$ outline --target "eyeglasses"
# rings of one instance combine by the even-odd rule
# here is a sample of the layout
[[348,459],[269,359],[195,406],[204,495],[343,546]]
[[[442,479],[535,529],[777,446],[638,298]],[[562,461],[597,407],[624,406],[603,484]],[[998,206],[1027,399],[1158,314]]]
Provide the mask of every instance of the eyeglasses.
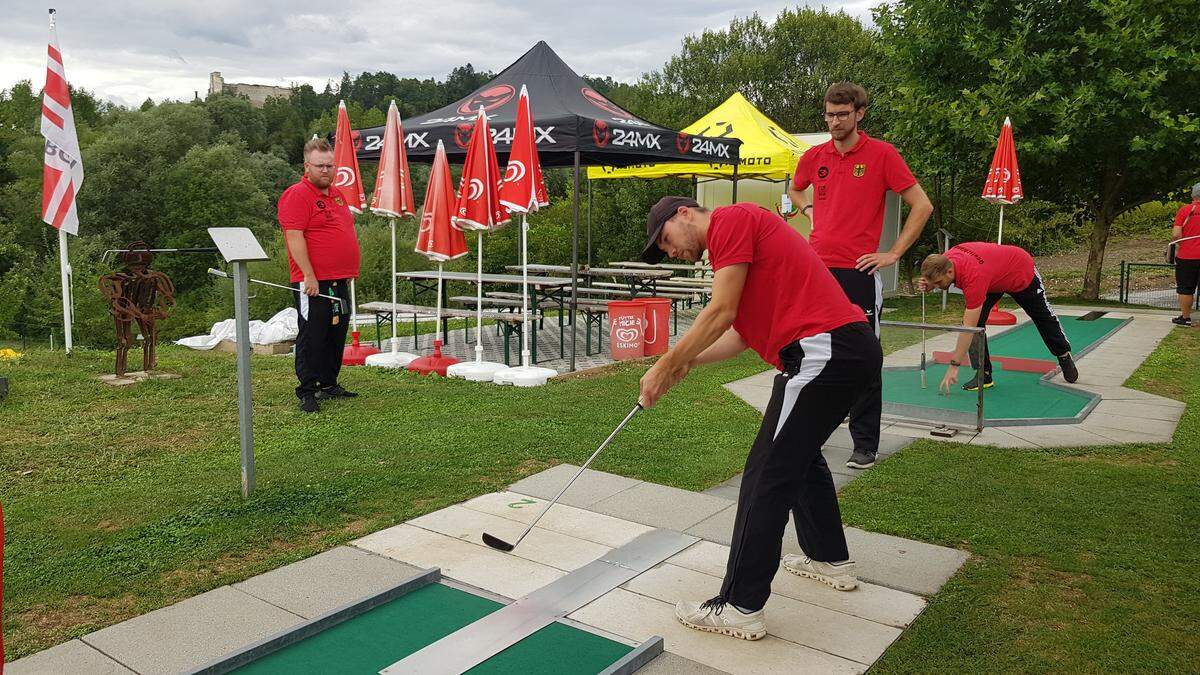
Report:
[[824,120],[828,122],[836,120],[841,121],[846,121],[852,115],[854,111],[841,111],[837,112],[824,112],[823,115]]
[[309,166],[315,169],[323,171],[331,171],[335,168],[333,164],[321,164],[305,163]]

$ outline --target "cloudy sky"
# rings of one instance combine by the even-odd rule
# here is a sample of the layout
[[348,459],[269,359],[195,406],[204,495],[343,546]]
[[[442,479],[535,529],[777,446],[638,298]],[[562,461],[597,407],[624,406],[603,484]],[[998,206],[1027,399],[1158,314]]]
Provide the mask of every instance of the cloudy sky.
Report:
[[[58,9],[58,34],[70,83],[121,105],[136,105],[147,98],[190,100],[195,90],[205,95],[210,71],[220,71],[227,82],[273,84],[308,83],[320,88],[343,72],[388,71],[403,76],[442,78],[455,66],[470,62],[478,69],[499,71],[540,39],[546,40],[575,71],[633,81],[644,72],[658,68],[678,49],[682,36],[725,26],[731,18],[756,13],[770,18],[794,2],[763,0],[609,0],[587,3],[542,0],[325,1],[299,0],[202,0],[55,1],[5,0],[4,22],[0,24],[0,90],[26,78],[39,90],[44,80],[48,5]],[[869,8],[881,0],[803,3],[838,8],[869,21]]]

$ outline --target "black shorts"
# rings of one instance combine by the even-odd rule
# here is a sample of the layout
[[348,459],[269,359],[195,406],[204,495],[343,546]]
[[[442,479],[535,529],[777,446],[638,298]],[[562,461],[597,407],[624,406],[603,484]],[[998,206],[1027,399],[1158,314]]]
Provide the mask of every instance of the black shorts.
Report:
[[1181,295],[1195,295],[1197,288],[1200,283],[1200,259],[1189,259],[1177,258],[1175,271],[1177,287],[1177,293]]

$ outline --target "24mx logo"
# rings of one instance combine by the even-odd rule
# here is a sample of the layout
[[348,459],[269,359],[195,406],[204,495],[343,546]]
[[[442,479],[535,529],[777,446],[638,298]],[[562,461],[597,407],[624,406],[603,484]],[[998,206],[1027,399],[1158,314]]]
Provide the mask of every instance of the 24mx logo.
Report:
[[656,149],[661,150],[661,136],[656,133],[625,129],[612,128],[613,135],[611,144],[615,146],[635,147],[645,149]]
[[703,138],[696,138],[691,144],[691,149],[693,153],[706,155],[711,157],[726,158],[730,158],[730,145]]

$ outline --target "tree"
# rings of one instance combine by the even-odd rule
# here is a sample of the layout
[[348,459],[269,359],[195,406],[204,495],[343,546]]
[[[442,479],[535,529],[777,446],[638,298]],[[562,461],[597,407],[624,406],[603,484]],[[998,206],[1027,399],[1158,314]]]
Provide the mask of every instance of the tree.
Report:
[[1112,223],[1119,214],[1179,190],[1197,176],[1196,158],[1200,153],[1200,123],[1194,95],[1200,88],[1200,51],[1193,31],[1179,29],[1194,22],[1195,6],[1183,0],[1045,0],[1015,4],[998,0],[904,0],[876,11],[890,63],[900,71],[894,131],[914,147],[925,148],[931,160],[978,167],[977,177],[982,181],[1003,117],[1013,118],[1026,196],[1083,208],[1090,214],[1089,255],[1082,290],[1084,298],[1098,298],[1104,253]]
[[638,90],[613,92],[636,111],[659,123],[677,128],[693,122],[737,91],[784,128],[796,132],[825,130],[821,115],[824,92],[830,84],[847,78],[865,86],[874,99],[868,129],[886,128],[889,72],[877,34],[843,12],[797,8],[782,11],[771,24],[758,15],[734,19],[727,28],[684,38],[681,50],[663,68],[644,77]]
[[251,151],[265,150],[267,131],[263,111],[253,107],[248,97],[225,94],[213,94],[206,99],[204,106],[213,122],[214,129],[217,133],[229,131],[235,132]]

